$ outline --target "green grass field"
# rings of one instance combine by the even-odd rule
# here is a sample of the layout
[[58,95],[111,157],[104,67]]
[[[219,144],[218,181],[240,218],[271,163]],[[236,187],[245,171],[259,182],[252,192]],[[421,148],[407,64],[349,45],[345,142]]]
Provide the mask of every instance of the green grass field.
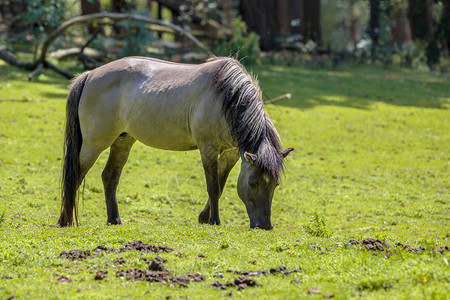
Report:
[[[233,169],[221,201],[221,226],[198,225],[197,217],[207,198],[205,182],[198,152],[172,152],[153,149],[137,143],[124,170],[118,192],[122,226],[106,226],[106,212],[100,175],[107,158],[107,151],[102,154],[86,178],[83,195],[80,201],[80,228],[58,228],[56,224],[59,213],[59,186],[65,106],[68,81],[48,71],[29,83],[26,73],[0,63],[0,205],[0,300],[14,296],[19,299],[56,298],[104,299],[145,297],[158,299],[175,298],[210,299],[230,295],[237,298],[286,299],[334,297],[338,299],[358,298],[387,299],[445,299],[450,297],[449,253],[441,248],[450,244],[449,154],[450,144],[450,77],[407,70],[342,66],[335,71],[275,66],[261,66],[254,69],[266,99],[290,92],[292,99],[265,106],[280,134],[284,147],[294,147],[295,151],[289,156],[283,182],[275,193],[272,210],[273,231],[251,230],[245,209],[236,192],[239,164]],[[133,281],[116,275],[118,270],[147,268],[156,255],[168,260],[163,265],[175,275],[200,272],[206,279],[181,287],[170,281],[166,284],[147,281]],[[159,253],[136,251],[93,253],[93,249],[100,245],[117,249],[133,240],[172,247],[175,251]],[[221,291],[211,286],[215,282],[234,281],[238,274],[226,270],[243,272],[266,270],[267,275],[253,276],[259,286],[240,289],[233,287]],[[70,260],[60,256],[61,251],[90,250],[92,254],[85,259]],[[351,239],[361,242],[365,238],[381,239],[383,250],[368,250],[364,244],[350,244]],[[291,274],[271,274],[269,270],[280,266],[299,271]],[[108,271],[104,279],[94,279],[98,271]],[[415,251],[404,249],[407,244]],[[214,276],[221,272],[224,278]]]

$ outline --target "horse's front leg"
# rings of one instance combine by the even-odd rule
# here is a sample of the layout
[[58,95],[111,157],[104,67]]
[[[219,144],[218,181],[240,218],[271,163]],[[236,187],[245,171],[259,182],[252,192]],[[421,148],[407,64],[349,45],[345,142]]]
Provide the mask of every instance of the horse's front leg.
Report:
[[209,145],[209,146],[200,148],[200,150],[207,186],[207,190],[209,197],[207,206],[209,206],[209,218],[208,222],[212,225],[220,225],[219,210],[219,200],[221,193],[219,178],[218,173],[218,159],[219,153],[216,147]]
[[[219,189],[220,187],[219,194],[219,199],[223,192],[228,176],[230,172],[238,160],[239,158],[239,154],[237,149],[230,149],[220,153],[218,160],[218,171]],[[199,223],[209,223],[210,219],[211,206],[209,198],[208,201],[202,211],[200,212],[198,220],[199,220]]]

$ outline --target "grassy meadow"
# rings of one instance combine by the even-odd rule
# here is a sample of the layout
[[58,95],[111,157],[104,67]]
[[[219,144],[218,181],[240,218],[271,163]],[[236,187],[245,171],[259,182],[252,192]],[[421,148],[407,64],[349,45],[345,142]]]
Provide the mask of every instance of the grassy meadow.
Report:
[[[80,202],[80,227],[59,229],[56,225],[60,207],[59,190],[65,105],[69,82],[48,70],[30,82],[23,71],[0,63],[0,299],[70,298],[105,299],[148,297],[154,299],[215,299],[230,296],[235,298],[286,299],[333,297],[337,299],[361,298],[374,299],[445,299],[450,297],[450,253],[441,247],[450,246],[449,152],[450,148],[450,76],[422,72],[366,66],[341,66],[335,70],[269,65],[258,66],[254,69],[266,99],[290,92],[293,98],[265,106],[286,146],[295,148],[288,158],[283,183],[276,189],[272,209],[273,231],[249,230],[249,221],[243,204],[237,196],[236,183],[240,168],[238,163],[230,175],[220,205],[222,227],[197,224],[198,214],[207,200],[206,187],[198,151],[176,152],[158,150],[136,143],[123,172],[118,190],[119,207],[123,226],[106,226],[106,212],[100,175],[107,159],[107,151],[102,154],[87,176]],[[116,275],[118,270],[147,268],[156,255],[168,260],[163,265],[176,276],[199,272],[206,279],[181,287],[170,281],[166,284],[147,281],[135,281]],[[112,251],[93,252],[98,245],[118,249],[134,239],[152,245],[164,245],[174,248],[173,252]],[[259,286],[242,289],[230,286],[224,291],[211,286],[215,282],[232,282],[240,275],[235,272],[260,271],[253,278]],[[91,250],[91,255],[83,259],[68,260],[60,252],[75,250]],[[383,249],[371,249],[361,241],[368,238],[379,239]],[[295,272],[269,272],[280,266]],[[97,278],[97,271],[105,271],[103,278]]]

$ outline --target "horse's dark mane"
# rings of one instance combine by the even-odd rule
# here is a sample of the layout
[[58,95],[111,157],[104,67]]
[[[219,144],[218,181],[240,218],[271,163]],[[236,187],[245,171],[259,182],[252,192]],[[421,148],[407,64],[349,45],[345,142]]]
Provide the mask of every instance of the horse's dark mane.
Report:
[[257,80],[252,77],[237,60],[230,58],[212,57],[209,61],[221,60],[223,63],[218,69],[214,78],[215,87],[220,95],[223,102],[222,109],[230,129],[231,135],[237,144],[241,154],[245,151],[258,155],[255,164],[274,179],[279,180],[283,167],[283,160],[282,149],[278,133],[268,116],[264,111],[262,97]]

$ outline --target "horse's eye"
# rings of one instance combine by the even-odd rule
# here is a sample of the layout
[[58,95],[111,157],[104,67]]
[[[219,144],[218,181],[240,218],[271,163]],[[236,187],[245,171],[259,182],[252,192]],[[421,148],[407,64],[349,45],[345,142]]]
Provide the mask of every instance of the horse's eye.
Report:
[[256,188],[258,184],[256,183],[258,182],[252,182],[254,181],[250,182],[249,181],[249,186],[252,188]]

